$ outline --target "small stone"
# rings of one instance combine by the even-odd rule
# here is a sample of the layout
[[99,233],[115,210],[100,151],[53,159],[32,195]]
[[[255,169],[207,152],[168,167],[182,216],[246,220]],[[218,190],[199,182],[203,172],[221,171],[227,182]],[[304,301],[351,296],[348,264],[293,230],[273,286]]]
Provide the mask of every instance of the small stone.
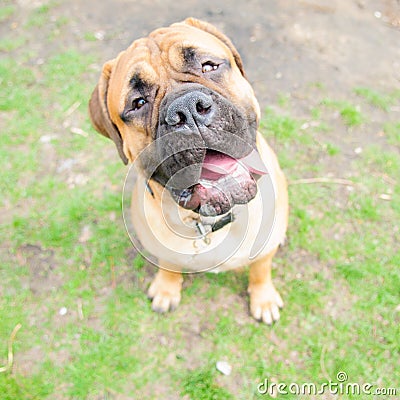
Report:
[[80,236],[78,240],[81,243],[86,243],[92,236],[91,228],[89,225],[85,225],[82,229]]
[[104,40],[105,36],[105,32],[103,31],[98,31],[94,33],[94,37],[98,40]]
[[60,173],[70,170],[77,162],[77,160],[76,159],[68,158],[67,159],[61,160],[57,168],[57,172]]
[[380,194],[379,197],[379,198],[383,200],[388,201],[392,200],[392,198],[390,194],[382,193],[384,194]]
[[88,133],[81,129],[77,127],[71,127],[70,131],[75,134],[80,135],[84,137],[88,137]]
[[307,122],[306,122],[302,124],[300,128],[302,130],[304,130],[310,127],[310,124]]
[[224,361],[218,361],[216,364],[216,369],[223,374],[227,376],[229,376],[230,375],[232,371],[232,367],[228,362]]
[[65,316],[66,315],[68,311],[66,307],[62,307],[59,311],[59,315],[61,316]]
[[43,135],[39,138],[39,142],[44,143],[49,143],[53,140],[57,138],[57,135],[49,134],[45,134],[47,135]]

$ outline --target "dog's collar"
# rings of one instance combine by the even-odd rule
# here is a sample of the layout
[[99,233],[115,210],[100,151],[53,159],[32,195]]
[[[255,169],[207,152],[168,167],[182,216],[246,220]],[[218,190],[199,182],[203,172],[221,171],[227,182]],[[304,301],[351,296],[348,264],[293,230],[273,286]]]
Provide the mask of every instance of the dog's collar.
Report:
[[[211,223],[204,223],[201,221],[197,221],[196,223],[196,227],[198,231],[203,237],[207,235],[211,232],[215,232],[232,222],[233,222],[234,218],[232,211],[231,211],[226,214],[225,214],[220,218],[216,220],[215,220]],[[207,226],[211,227],[210,228],[207,232],[206,226]]]
[[[196,221],[196,228],[201,236],[202,236],[203,240],[207,243],[208,239],[207,237],[210,232],[215,232],[221,229],[230,223],[234,221],[234,216],[231,210],[222,216],[222,217],[213,221],[209,223],[205,223],[201,221]],[[154,193],[150,186],[148,180],[146,183],[146,189],[154,199]],[[209,227],[208,229],[205,227]]]
[[155,198],[154,193],[150,186],[148,181],[146,181],[145,185],[146,189],[154,199],[154,196]]

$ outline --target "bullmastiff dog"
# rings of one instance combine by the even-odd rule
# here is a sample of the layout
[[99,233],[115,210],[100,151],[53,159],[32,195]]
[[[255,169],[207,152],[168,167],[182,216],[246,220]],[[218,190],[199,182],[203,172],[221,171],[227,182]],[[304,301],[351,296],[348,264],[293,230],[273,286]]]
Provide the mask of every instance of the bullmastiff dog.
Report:
[[279,319],[283,302],[271,279],[271,264],[278,247],[284,242],[288,217],[288,200],[286,180],[274,153],[258,131],[260,109],[252,88],[246,77],[241,57],[231,41],[213,25],[190,17],[182,22],[153,31],[149,36],[138,40],[114,59],[105,63],[88,105],[92,124],[98,132],[113,140],[123,163],[134,164],[137,171],[135,184],[132,190],[131,215],[132,226],[140,242],[154,258],[159,268],[148,290],[154,311],[163,312],[175,309],[180,303],[183,273],[207,270],[215,272],[250,266],[248,291],[250,298],[250,312],[254,318],[269,324]]

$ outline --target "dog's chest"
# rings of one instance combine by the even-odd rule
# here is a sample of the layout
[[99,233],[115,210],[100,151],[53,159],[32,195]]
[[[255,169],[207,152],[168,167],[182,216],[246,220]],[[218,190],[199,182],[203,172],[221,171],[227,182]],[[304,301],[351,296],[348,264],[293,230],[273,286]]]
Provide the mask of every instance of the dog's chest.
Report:
[[272,154],[265,142],[261,146],[261,152],[270,173],[259,181],[258,185],[259,189],[255,198],[246,205],[237,205],[232,210],[233,220],[214,232],[211,230],[212,222],[201,220],[199,215],[179,207],[166,190],[161,202],[152,196],[146,188],[146,184],[144,178],[137,180],[133,193],[131,208],[132,220],[135,235],[147,252],[151,261],[156,264],[160,260],[172,270],[187,272],[198,272],[202,271],[219,272],[246,266],[260,257],[267,254],[283,242],[285,236],[286,224],[284,208],[280,209],[280,195],[275,176],[278,170],[276,165],[270,165],[272,157],[267,157]]

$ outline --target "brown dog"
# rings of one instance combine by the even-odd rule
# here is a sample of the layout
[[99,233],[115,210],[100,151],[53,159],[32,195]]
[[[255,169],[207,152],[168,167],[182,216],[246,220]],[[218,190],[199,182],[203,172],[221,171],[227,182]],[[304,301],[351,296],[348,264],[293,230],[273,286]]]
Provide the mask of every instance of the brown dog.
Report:
[[288,204],[286,181],[273,152],[257,130],[260,115],[259,106],[245,74],[240,56],[230,40],[212,25],[192,18],[152,32],[148,37],[137,40],[126,50],[104,65],[100,79],[92,95],[89,106],[91,119],[96,130],[113,140],[124,163],[134,163],[137,173],[131,203],[133,228],[140,242],[155,259],[160,268],[148,292],[154,310],[160,312],[172,310],[179,304],[183,272],[210,270],[216,272],[250,265],[249,287],[251,315],[269,324],[279,319],[279,309],[284,305],[271,280],[271,261],[279,246],[284,240],[287,226]]

